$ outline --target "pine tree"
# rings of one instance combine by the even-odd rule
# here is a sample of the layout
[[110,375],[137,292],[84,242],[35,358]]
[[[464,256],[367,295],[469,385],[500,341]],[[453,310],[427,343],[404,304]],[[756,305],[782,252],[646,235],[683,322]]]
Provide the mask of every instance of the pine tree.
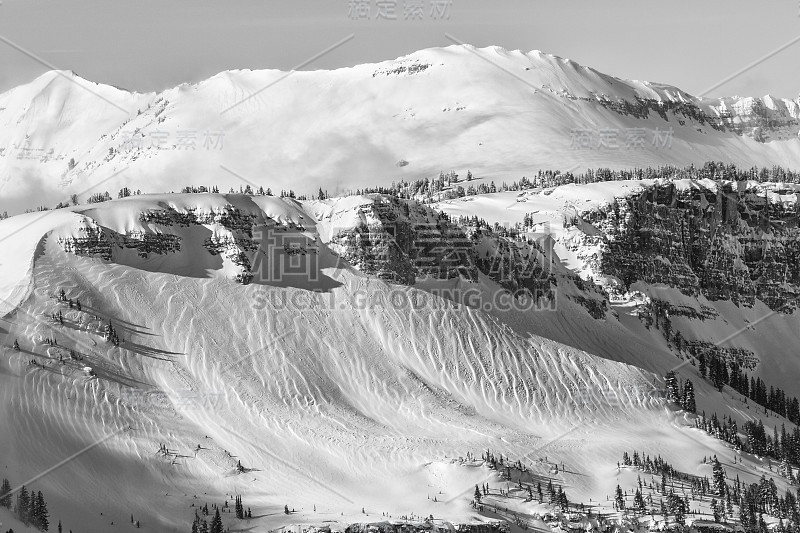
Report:
[[675,521],[679,524],[684,525],[684,518],[686,511],[684,499],[680,497],[671,492],[668,497],[670,510],[675,517]]
[[0,507],[4,507],[10,509],[11,505],[11,488],[9,480],[4,478],[0,487]]
[[676,403],[680,403],[680,394],[678,382],[676,377],[674,371],[669,371],[665,377],[665,384],[668,395],[668,399],[672,402]]
[[17,339],[16,338],[13,344],[13,350],[17,351],[18,352],[21,350]]
[[568,500],[561,486],[559,486],[557,494],[556,499],[562,511],[568,511]]
[[30,497],[26,487],[23,485],[18,493],[14,511],[15,515],[24,523],[28,524],[28,513],[30,501]]
[[197,522],[195,519],[192,524],[191,533],[199,533],[198,530]]
[[615,502],[618,510],[625,510],[625,500],[621,488],[618,484],[615,491]]
[[235,513],[237,518],[239,519],[243,519],[245,515],[241,496],[237,496],[236,498],[235,509]]
[[42,492],[38,491],[36,499],[36,524],[39,529],[43,531],[49,531],[49,515],[45,501]]
[[725,472],[715,454],[712,463],[713,464],[712,469],[714,486],[716,493],[724,497],[726,486],[726,476]]
[[641,492],[638,488],[635,493],[634,500],[634,507],[638,512],[643,513],[645,512],[645,503]]
[[475,487],[474,498],[477,502],[480,502],[482,497],[481,493],[476,483]]
[[28,518],[29,522],[36,526],[38,525],[38,517],[39,513],[38,506],[38,501],[35,493],[31,490],[29,502]]
[[684,387],[682,403],[682,408],[687,411],[691,413],[696,413],[696,405],[693,384],[690,380],[687,379]]
[[219,508],[216,508],[214,517],[212,520],[209,533],[223,533],[223,526],[219,512]]

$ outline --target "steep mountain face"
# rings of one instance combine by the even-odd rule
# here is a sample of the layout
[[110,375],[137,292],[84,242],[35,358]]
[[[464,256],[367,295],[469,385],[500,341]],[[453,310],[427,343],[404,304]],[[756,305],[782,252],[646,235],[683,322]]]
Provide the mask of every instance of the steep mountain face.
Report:
[[475,250],[463,230],[430,208],[414,201],[402,200],[395,197],[375,194],[329,201],[311,202],[306,205],[316,217],[326,235],[326,243],[347,263],[365,273],[375,275],[381,279],[398,283],[413,285],[418,277],[426,276],[436,279],[449,279],[461,277],[476,282],[478,271],[475,265]]
[[[654,329],[665,344],[658,348],[666,353],[718,356],[761,374],[772,375],[765,363],[780,357],[780,352],[762,343],[753,347],[744,334],[731,345],[719,346],[720,330],[711,325],[742,321],[744,311],[759,313],[762,307],[790,317],[798,302],[797,187],[789,184],[678,179],[596,184],[522,193],[513,204],[531,206],[522,223],[502,226],[475,216],[463,216],[449,210],[457,201],[437,205],[444,213],[417,201],[376,194],[300,202],[287,198],[239,195],[176,195],[155,203],[146,195],[87,209],[76,209],[69,223],[51,234],[64,252],[155,272],[167,270],[186,277],[228,279],[243,284],[325,290],[338,285],[328,274],[309,275],[324,266],[335,271],[354,269],[390,283],[417,287],[442,298],[496,314],[500,319],[550,310],[555,317],[586,313],[592,320],[620,322],[618,304],[636,301],[637,328]],[[642,335],[628,324],[612,336],[611,346],[589,340],[585,334],[563,329],[555,335],[541,318],[531,331],[613,359],[642,364],[630,355],[611,354],[610,347]],[[507,193],[479,196],[471,202],[505,200]],[[659,364],[644,367],[661,373]],[[779,346],[783,333],[772,340]],[[776,379],[784,387],[786,376]]]
[[[530,226],[545,227],[553,242],[550,262],[534,256],[540,268],[554,263],[548,285],[557,303],[557,314],[538,313],[534,320],[521,316],[515,321],[506,316],[503,320],[515,323],[518,330],[536,333],[614,359],[621,358],[657,372],[663,371],[657,360],[639,361],[634,352],[646,349],[656,350],[667,362],[671,355],[695,360],[699,353],[729,361],[786,390],[794,389],[793,374],[800,369],[800,360],[787,349],[796,339],[798,294],[798,186],[794,184],[748,181],[674,179],[648,180],[616,181],[499,193],[442,201],[434,206],[454,217],[475,216],[516,229],[510,242],[523,243],[535,230]],[[590,319],[598,321],[597,327],[564,319],[575,311],[569,305],[578,303]]]
[[608,207],[608,211],[591,212],[585,219],[608,235],[608,246],[600,265],[600,272],[617,277],[626,289],[639,280],[651,284],[661,283],[678,289],[686,295],[697,296],[701,294],[710,300],[731,300],[734,304],[752,307],[758,298],[771,309],[790,313],[797,308],[800,277],[800,232],[798,228],[798,186],[790,184],[726,183],[657,184],[636,195]]
[[322,188],[334,193],[406,179],[430,176],[451,169],[497,179],[515,178],[542,168],[632,167],[667,163],[684,164],[718,160],[746,166],[780,164],[794,169],[800,156],[798,101],[770,98],[699,99],[668,85],[617,79],[565,59],[535,51],[527,53],[494,47],[453,46],[420,51],[396,60],[330,71],[284,73],[275,71],[229,71],[194,85],[183,85],[155,94],[129,93],[83,80],[71,73],[53,72],[0,95],[0,181],[3,185],[0,210],[20,211],[15,199],[37,190],[40,202],[52,206],[75,192],[83,202],[89,195],[126,188],[147,192],[178,191],[184,187],[217,184],[225,191],[253,183],[278,190],[304,187],[303,194]]
[[798,134],[797,127],[800,116],[800,107],[797,100],[777,99],[769,95],[759,98],[748,97],[736,98],[723,98],[711,105],[723,124],[728,128],[739,133],[750,136],[754,139],[763,142],[793,138]]
[[[729,445],[694,429],[694,417],[666,400],[661,376],[690,357],[665,335],[663,306],[670,305],[672,330],[681,330],[687,343],[733,328],[767,310],[755,283],[752,308],[706,297],[703,284],[673,286],[628,277],[630,299],[621,302],[622,280],[608,272],[607,259],[637,241],[643,260],[671,251],[677,264],[684,248],[662,243],[676,240],[636,214],[683,208],[701,224],[734,220],[712,209],[719,190],[642,180],[488,194],[427,205],[381,193],[301,202],[266,195],[210,194],[145,195],[18,216],[0,222],[0,234],[8,253],[0,261],[4,342],[0,349],[0,419],[18,430],[0,432],[4,476],[26,481],[77,450],[88,451],[34,482],[48,497],[51,512],[75,530],[104,531],[135,516],[145,531],[184,531],[202,505],[221,505],[241,494],[254,517],[246,520],[224,513],[225,526],[272,529],[298,524],[319,531],[429,531],[438,526],[476,533],[498,533],[521,520],[557,532],[578,525],[612,533],[622,527],[607,497],[619,483],[636,484],[636,474],[616,467],[626,448],[666,458],[681,471],[710,475],[707,455],[731,456]],[[797,362],[773,351],[798,330],[797,315],[778,314],[785,330],[756,328],[725,350],[754,374],[782,386],[798,374]],[[723,396],[690,364],[680,373],[694,382],[697,407],[743,424],[763,414],[727,389]],[[551,481],[574,502],[595,502],[607,517],[566,514],[530,496],[537,483]],[[737,474],[747,484],[771,473],[758,457],[738,453]],[[476,484],[491,484],[493,515],[473,503]],[[488,448],[506,457],[505,469],[474,457]],[[737,228],[758,231],[757,216],[741,211]],[[783,417],[763,415],[768,432],[787,422]],[[692,332],[689,311],[704,312],[702,327]],[[786,490],[789,478],[777,477],[777,487]],[[681,293],[696,285],[697,297]],[[757,338],[767,332],[774,345]]]
[[[28,480],[71,449],[103,444],[35,483],[49,496],[51,515],[89,531],[100,531],[135,514],[149,531],[183,531],[199,506],[244,493],[257,525],[270,529],[287,523],[328,524],[342,530],[382,511],[395,516],[434,516],[458,524],[475,524],[478,513],[468,503],[475,484],[487,479],[494,485],[500,481],[487,468],[453,461],[468,451],[500,446],[506,454],[550,442],[551,450],[567,449],[577,472],[590,470],[587,453],[617,460],[601,443],[622,433],[639,446],[677,419],[653,385],[656,376],[624,363],[610,361],[543,338],[516,335],[491,315],[410,286],[392,285],[360,273],[324,244],[329,238],[340,253],[358,257],[368,246],[348,243],[353,234],[324,213],[352,221],[403,220],[405,208],[380,196],[343,198],[352,208],[325,201],[306,206],[281,198],[202,194],[145,196],[16,217],[0,222],[2,234],[32,246],[12,263],[1,263],[4,284],[26,288],[3,324],[4,338],[18,340],[19,350],[3,344],[0,361],[0,417],[19,431],[0,431],[4,476]],[[258,254],[248,257],[253,277],[247,284],[234,254],[216,254],[207,243],[228,239],[237,252],[245,254],[260,228],[291,234],[290,226],[301,226],[318,252],[282,248],[267,260],[285,265],[295,277],[267,278],[256,267]],[[401,269],[417,268],[427,283],[460,284],[461,278],[425,276],[427,266],[399,253]],[[410,202],[408,219],[421,223],[432,211]],[[590,491],[608,491],[608,481],[602,477],[581,486]],[[537,457],[532,468],[548,473],[552,463]],[[491,282],[479,275],[462,283],[482,287]],[[654,422],[646,433],[634,422],[640,417]],[[75,502],[69,487],[86,487]],[[298,511],[288,516],[281,511],[286,503]],[[441,241],[428,230],[423,237]]]

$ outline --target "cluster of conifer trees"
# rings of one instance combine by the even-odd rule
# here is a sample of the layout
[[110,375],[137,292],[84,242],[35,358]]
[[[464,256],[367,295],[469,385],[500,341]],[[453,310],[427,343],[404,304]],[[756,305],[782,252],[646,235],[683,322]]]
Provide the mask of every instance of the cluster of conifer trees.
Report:
[[[779,166],[742,168],[720,162],[707,162],[701,167],[690,166],[679,168],[671,165],[623,170],[613,170],[606,168],[588,169],[583,173],[562,172],[558,170],[539,170],[534,178],[523,177],[519,180],[497,185],[493,181],[489,183],[468,184],[466,188],[461,184],[475,179],[470,170],[463,181],[454,171],[440,172],[438,177],[395,182],[390,185],[349,191],[348,194],[365,194],[376,193],[397,196],[401,198],[420,198],[424,202],[434,202],[446,199],[500,192],[552,187],[569,184],[584,184],[609,181],[652,179],[701,179],[741,181],[800,183],[800,173]],[[281,192],[279,196],[306,200],[313,196],[319,199],[329,198],[329,194],[320,189],[317,194],[296,196],[292,189]],[[219,193],[218,186],[186,186],[180,191],[184,193]],[[240,194],[272,196],[271,189],[260,187],[256,190],[248,185],[239,189]],[[94,194],[87,199],[88,203],[97,203],[112,200],[108,191]],[[124,186],[118,193],[118,198],[141,194],[141,190],[133,191]],[[55,208],[67,207],[70,203],[60,202]],[[73,194],[72,203],[77,206],[78,200]],[[232,187],[229,192],[233,194],[237,192]],[[39,210],[49,210],[45,205]]]
[[788,395],[782,389],[770,385],[768,390],[767,385],[761,378],[748,376],[742,369],[741,365],[730,363],[716,356],[706,357],[703,352],[698,352],[698,368],[703,376],[708,378],[720,391],[725,384],[729,386],[755,403],[786,418],[795,425],[800,425],[800,400],[796,397]]
[[[201,518],[199,514],[196,511],[194,520],[191,527],[191,533],[223,533],[224,529],[219,508],[214,504],[214,515],[210,522],[204,518]],[[206,504],[201,511],[204,517],[209,516],[208,506]]]
[[[520,180],[496,185],[493,181],[489,183],[469,184],[465,188],[455,172],[441,173],[438,177],[395,182],[389,186],[362,189],[354,191],[355,194],[377,193],[395,195],[404,198],[417,198],[422,197],[424,202],[438,201],[442,199],[509,191],[517,191],[535,188],[545,188],[571,184],[583,184],[612,181],[652,179],[678,179],[742,181],[800,183],[800,173],[778,166],[743,169],[731,164],[719,162],[708,162],[701,166],[676,167],[671,165],[623,170],[613,170],[606,168],[589,169],[581,173],[541,170],[532,178],[523,176]],[[475,178],[468,172],[466,181],[470,182]]]
[[[716,456],[704,460],[712,465],[712,480],[679,472],[659,457],[655,461],[634,451],[632,458],[626,451],[623,455],[623,464],[634,467],[652,474],[662,474],[658,492],[667,499],[660,501],[661,515],[673,515],[678,524],[684,523],[685,514],[690,513],[688,488],[693,498],[711,495],[711,511],[716,522],[734,521],[737,517],[746,533],[795,533],[800,532],[800,491],[794,493],[790,488],[781,496],[773,479],[762,476],[758,483],[747,484],[740,481],[738,474],[731,484],[726,472]],[[643,485],[640,477],[638,488],[634,496],[632,510],[644,514],[648,508],[642,495]],[[617,486],[614,500],[617,509],[627,509],[626,499],[621,487]],[[779,518],[783,521],[772,530],[767,529],[763,514]],[[683,495],[677,495],[674,489],[676,480],[682,481]],[[652,504],[652,496],[648,495],[650,512],[656,510]],[[738,517],[734,509],[734,504],[739,506]]]
[[104,336],[106,341],[110,342],[116,346],[120,345],[120,340],[117,333],[110,320],[105,327],[105,331]]
[[235,514],[237,518],[241,519],[248,518],[252,518],[251,511],[249,507],[246,512],[243,505],[241,496],[236,496],[235,507]]
[[666,390],[669,400],[681,406],[682,409],[692,413],[696,413],[696,404],[693,384],[691,380],[687,379],[681,383],[673,371],[669,371],[665,377]]
[[[507,480],[512,481],[512,472],[518,472],[517,485],[519,490],[527,490],[529,499],[544,503],[546,494],[548,503],[556,506],[565,512],[569,510],[570,503],[566,493],[560,484],[553,484],[552,479],[548,479],[546,490],[542,488],[541,482],[537,480],[535,490],[532,482],[523,483],[522,478],[528,471],[519,459],[515,463],[501,454],[497,457],[488,449],[482,454],[481,459],[487,463],[490,468],[503,471]],[[474,501],[480,503],[482,497],[490,493],[488,483],[481,486],[475,485]]]
[[[16,499],[13,506],[13,513],[23,523],[43,531],[49,531],[49,513],[45,499],[41,491],[36,492],[30,491],[24,485],[16,492]],[[12,509],[12,496],[10,483],[8,479],[3,479],[0,489],[0,506],[8,509]]]

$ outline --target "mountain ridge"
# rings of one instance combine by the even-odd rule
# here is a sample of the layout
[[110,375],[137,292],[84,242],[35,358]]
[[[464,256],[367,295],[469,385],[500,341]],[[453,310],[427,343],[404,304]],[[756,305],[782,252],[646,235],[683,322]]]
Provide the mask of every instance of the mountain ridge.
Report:
[[37,201],[52,206],[76,192],[81,196],[128,187],[149,192],[167,192],[212,183],[237,189],[246,182],[287,190],[302,182],[306,194],[323,187],[334,194],[402,179],[414,179],[453,169],[491,179],[518,179],[539,169],[623,168],[722,161],[748,165],[800,167],[800,105],[794,100],[771,98],[698,99],[671,85],[623,80],[550,54],[456,45],[423,50],[392,60],[330,70],[283,72],[276,70],[228,70],[197,83],[180,85],[160,92],[128,92],[54,71],[0,95],[0,210],[20,210],[20,201],[38,191]]

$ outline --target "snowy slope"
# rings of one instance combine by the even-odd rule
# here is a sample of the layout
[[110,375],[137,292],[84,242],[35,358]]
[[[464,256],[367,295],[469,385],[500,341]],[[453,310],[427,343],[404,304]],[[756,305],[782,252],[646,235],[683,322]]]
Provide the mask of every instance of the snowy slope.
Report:
[[[385,284],[339,262],[319,262],[320,273],[333,281],[329,285],[238,284],[229,279],[233,269],[225,255],[212,261],[195,224],[166,224],[153,216],[222,213],[234,206],[257,225],[302,226],[320,239],[322,257],[333,257],[325,245],[333,230],[357,223],[365,196],[301,205],[286,199],[237,195],[147,195],[50,212],[27,226],[31,214],[0,221],[0,236],[20,236],[14,256],[0,264],[6,308],[0,352],[0,421],[14,430],[0,432],[3,474],[19,482],[30,478],[78,450],[105,438],[101,444],[33,484],[48,495],[52,516],[76,531],[106,531],[135,517],[146,531],[186,531],[197,507],[242,495],[254,518],[243,523],[224,513],[224,523],[234,529],[270,530],[289,524],[325,524],[342,531],[349,523],[424,516],[460,523],[489,520],[469,506],[474,485],[485,482],[500,488],[506,483],[479,462],[463,465],[456,458],[490,449],[524,462],[543,479],[552,477],[566,488],[572,501],[604,501],[624,475],[615,468],[623,452],[637,449],[661,455],[686,472],[703,472],[702,457],[716,453],[729,464],[734,454],[720,442],[687,427],[690,418],[668,406],[656,390],[661,378],[639,367],[663,370],[655,361],[666,349],[637,353],[632,343],[614,361],[523,330],[541,317],[497,316],[456,304],[417,288]],[[181,248],[142,255],[114,246],[109,259],[65,252],[64,242],[86,238],[88,228],[100,228],[108,238],[144,234],[180,236]],[[595,333],[611,344],[627,342],[632,336],[589,327],[583,338],[590,345]],[[749,458],[737,473],[752,482],[766,469]],[[207,218],[202,231],[222,236],[231,222]],[[123,340],[118,348],[103,339],[103,329],[110,320]],[[580,324],[592,320],[573,306],[559,315]],[[60,289],[83,305],[80,311],[56,300]],[[505,503],[531,511],[535,504],[514,498]],[[579,198],[573,190],[554,195],[565,203]],[[697,401],[711,402],[712,395],[700,385]],[[491,280],[482,279],[477,286],[492,291]],[[14,338],[20,342],[21,352],[10,349]],[[102,253],[100,240],[86,243]],[[638,357],[637,366],[618,361]],[[727,407],[716,395],[718,413]],[[63,325],[50,318],[61,311]],[[284,516],[284,504],[298,512]],[[553,475],[553,464],[567,467]]]
[[[451,46],[424,50],[395,60],[329,71],[284,73],[277,71],[226,71],[197,84],[183,85],[155,94],[129,93],[87,81],[67,72],[52,72],[0,95],[0,210],[21,211],[16,201],[37,190],[36,202],[52,205],[76,192],[84,199],[92,193],[110,191],[113,197],[122,186],[146,192],[177,191],[187,185],[218,185],[223,192],[249,183],[310,194],[321,187],[332,193],[409,178],[430,176],[442,170],[473,171],[478,177],[515,178],[542,168],[632,167],[667,163],[684,164],[718,160],[748,166],[755,164],[798,168],[800,149],[797,101],[770,98],[699,99],[668,85],[617,79],[565,59],[535,51],[526,53],[494,47]],[[638,98],[652,101],[646,117],[619,111],[621,101],[634,106]],[[615,132],[616,140],[600,147],[601,130]],[[657,102],[685,108],[659,115]],[[642,130],[641,144],[630,144],[628,134],[636,129]],[[589,145],[577,142],[573,130],[582,130]],[[689,108],[709,118],[701,122],[685,112]],[[726,130],[714,130],[709,121],[728,123]],[[672,140],[654,137],[672,128]]]
[[[558,313],[548,312],[501,318],[519,331],[538,334],[616,360],[621,360],[661,374],[681,363],[660,333],[646,329],[636,315],[637,307],[647,298],[658,298],[678,306],[687,306],[699,311],[703,306],[717,316],[702,321],[681,317],[673,318],[674,325],[687,339],[700,339],[725,346],[753,351],[760,361],[754,373],[766,381],[787,390],[796,390],[796,377],[800,371],[800,358],[786,348],[796,344],[800,318],[796,313],[775,313],[760,300],[751,308],[723,300],[711,301],[704,296],[691,297],[663,284],[636,283],[629,293],[619,288],[619,280],[602,271],[601,263],[604,247],[600,244],[606,235],[599,229],[581,218],[618,200],[623,200],[655,184],[657,180],[638,180],[565,185],[553,188],[479,195],[443,201],[432,206],[454,216],[476,216],[489,222],[510,226],[522,223],[526,213],[538,224],[538,231],[551,234],[558,265],[584,279],[590,279],[609,290],[613,312],[603,321],[588,319],[585,310],[563,298],[558,300]],[[771,202],[794,206],[798,198],[793,194],[778,195],[775,190],[792,189],[796,185],[748,182],[745,186]],[[717,190],[714,181],[674,180],[673,184],[679,189],[703,187],[708,190]]]

